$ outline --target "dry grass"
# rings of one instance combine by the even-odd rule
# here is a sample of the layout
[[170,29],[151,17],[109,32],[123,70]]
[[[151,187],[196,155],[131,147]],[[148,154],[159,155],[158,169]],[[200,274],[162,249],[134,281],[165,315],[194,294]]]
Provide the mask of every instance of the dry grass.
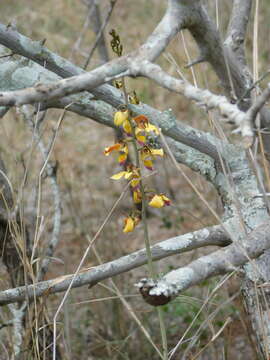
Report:
[[[67,112],[53,152],[53,159],[59,163],[58,178],[62,193],[63,222],[60,242],[47,278],[52,278],[59,275],[74,272],[88,244],[84,231],[91,237],[95,234],[112,205],[121,193],[122,186],[111,182],[109,178],[117,169],[112,159],[104,159],[103,148],[113,141],[113,132],[87,119]],[[59,319],[62,334],[58,340],[65,359],[81,360],[100,359],[159,359],[155,351],[114,292],[109,280],[90,290],[86,288],[71,292]],[[10,0],[0,4],[1,22],[7,23],[15,18],[19,30],[33,39],[39,40],[45,38],[47,47],[63,56],[68,57],[86,16],[85,7],[81,1],[75,0]],[[222,326],[228,317],[232,316],[232,321],[216,341],[211,344],[198,359],[253,359],[246,333],[241,323],[241,310],[238,304],[233,302],[222,307],[233,287],[233,282],[227,282],[212,300],[206,305],[185,339],[190,339],[205,321],[205,326],[200,330],[198,340],[193,350],[194,354],[201,349]],[[198,229],[203,226],[212,224],[216,221],[166,158],[166,173],[163,164],[159,166],[159,174],[165,178],[175,196],[174,206],[161,212],[157,217],[149,216],[150,237],[153,243],[175,235]],[[18,114],[13,109],[1,124],[2,141],[1,146],[14,187],[18,189],[22,181],[24,172],[23,164],[29,163],[28,175],[22,203],[26,217],[30,223],[34,221],[35,196],[34,192],[42,160],[38,151],[31,152],[31,134]],[[157,0],[137,1],[119,0],[107,29],[115,27],[120,34],[126,51],[133,49],[144,41],[162,15],[166,2]],[[213,280],[187,292],[165,308],[167,334],[170,348],[176,345],[218,280]],[[144,101],[161,110],[171,108],[180,120],[198,128],[212,130],[206,116],[181,97],[176,97],[144,80],[128,80],[128,87],[136,90]],[[130,203],[128,197],[114,213],[112,220],[106,226],[96,245],[96,250],[104,262],[143,247],[143,228],[128,236],[121,234],[122,218],[128,211]],[[116,277],[115,282],[142,322],[157,346],[161,343],[155,311],[142,301],[133,285],[148,270],[141,268],[135,271]],[[158,61],[175,75],[178,68],[193,82],[192,72],[182,69],[187,60],[180,34],[170,46],[166,55]],[[44,218],[44,227],[40,242],[41,249],[45,246],[52,229],[52,219],[53,209],[51,192],[48,183],[43,181],[42,214]],[[208,87],[218,92],[220,89],[215,76],[209,67],[203,63],[194,69],[198,86]],[[260,33],[259,42],[260,56],[259,71],[263,73],[269,60],[269,49],[265,46],[267,33],[263,19],[268,19],[266,15],[259,15]],[[217,208],[214,190],[198,176],[186,170],[193,182],[205,195],[213,207]],[[166,272],[170,267],[182,265],[198,255],[198,251],[183,257],[179,256],[159,262],[158,266],[159,272]],[[60,115],[60,111],[50,111],[44,126],[44,137],[47,142],[51,135],[51,130]],[[51,319],[63,295],[50,297],[46,304],[46,312]],[[220,28],[225,29],[230,4],[220,4]],[[188,33],[184,32],[190,58],[194,58],[197,50]],[[87,52],[95,35],[89,29],[82,45],[83,52]],[[4,333],[2,344],[9,352],[11,339],[9,331],[0,330]],[[93,266],[99,262],[92,251],[84,266]],[[261,14],[270,11],[266,0],[261,2]],[[76,54],[74,61],[79,65],[86,61],[81,54]],[[94,67],[100,62],[96,53],[90,67]],[[221,309],[212,320],[210,315],[219,305]],[[249,33],[248,50],[252,48],[252,32]],[[0,315],[3,321],[8,318],[7,311]],[[181,346],[181,352],[189,345],[188,341]],[[8,287],[4,281],[0,287]],[[101,1],[102,9],[107,2]],[[174,59],[176,66],[167,58]],[[214,7],[210,6],[214,15]]]

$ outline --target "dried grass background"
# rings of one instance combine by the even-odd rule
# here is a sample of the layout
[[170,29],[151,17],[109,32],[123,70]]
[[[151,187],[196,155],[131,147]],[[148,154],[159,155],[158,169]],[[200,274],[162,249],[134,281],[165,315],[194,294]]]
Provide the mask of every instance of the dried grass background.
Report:
[[[51,158],[59,164],[58,179],[61,188],[63,216],[61,238],[46,278],[50,278],[74,272],[88,244],[85,232],[91,237],[96,233],[106,215],[122,191],[122,184],[114,183],[109,177],[120,169],[112,158],[104,158],[103,149],[114,141],[113,131],[90,120],[67,112]],[[80,288],[72,291],[59,319],[61,332],[58,341],[64,359],[81,360],[129,359],[134,360],[159,359],[154,350],[113,291],[109,280],[90,289]],[[46,46],[60,55],[68,58],[86,17],[86,6],[80,0],[5,0],[0,2],[0,21],[5,24],[15,21],[20,32],[35,40],[47,39]],[[238,285],[236,278],[226,283],[204,309],[187,335],[179,353],[174,359],[181,359],[181,353],[202,324],[207,324],[199,330],[199,338],[194,349],[194,354],[201,349],[222,326],[229,316],[233,320],[219,337],[197,359],[255,359],[244,324],[245,315],[237,301],[221,306]],[[149,215],[150,236],[153,243],[216,223],[213,217],[174,168],[169,159],[164,158],[158,165],[158,184],[174,195],[173,206]],[[9,175],[15,188],[21,184],[25,164],[31,159],[26,186],[21,204],[26,221],[31,225],[35,223],[35,188],[42,160],[39,151],[30,152],[32,136],[17,111],[13,108],[0,125],[1,149],[8,168]],[[104,34],[109,48],[109,29],[114,28],[120,33],[125,53],[139,46],[153,29],[161,17],[166,5],[164,0],[119,0]],[[127,80],[129,90],[135,89],[143,101],[160,110],[172,108],[178,119],[192,126],[212,132],[211,120],[182,97],[170,93],[145,80]],[[176,344],[199,310],[207,297],[219,280],[214,279],[186,292],[165,308],[165,318],[170,349]],[[141,226],[131,235],[122,235],[122,222],[129,209],[130,202],[128,195],[118,208],[95,245],[96,251],[104,262],[144,247],[143,230]],[[157,345],[161,343],[156,312],[142,300],[134,286],[136,281],[148,272],[144,267],[114,278],[115,282]],[[180,70],[190,81],[194,80],[191,71],[183,69],[187,59],[182,38],[179,34],[158,62],[174,75]],[[260,1],[259,34],[259,74],[265,73],[269,65],[269,23],[270,8],[268,0]],[[44,247],[52,230],[53,207],[51,189],[44,179],[42,199],[42,213],[44,224],[39,247]],[[220,93],[221,88],[213,72],[206,63],[193,68],[198,85]],[[208,0],[208,6],[212,16],[216,17],[216,5],[218,5],[219,27],[224,38],[232,1],[220,1]],[[216,211],[220,212],[213,188],[197,175],[185,169],[194,183],[204,194]],[[159,272],[166,272],[172,267],[182,265],[197,257],[199,252],[195,251],[191,254],[171,258],[158,262]],[[90,27],[81,46],[81,52],[74,55],[73,62],[82,65],[95,37]],[[50,109],[43,128],[44,140],[49,141],[52,129],[62,112]],[[51,320],[64,294],[58,294],[48,298],[42,310]],[[190,58],[195,58],[197,50],[188,32],[183,32]],[[248,57],[252,69],[253,28],[251,19],[247,43]],[[1,345],[8,353],[10,349],[9,329],[1,329]],[[92,251],[84,266],[90,267],[99,263]],[[100,63],[97,50],[88,69],[94,68]],[[2,276],[1,289],[8,288],[4,269],[0,269]],[[101,0],[101,14],[104,15],[108,2]],[[8,321],[8,311],[2,310],[1,321]],[[237,141],[228,128],[225,131],[232,141]],[[220,306],[216,317],[211,318],[211,313]]]

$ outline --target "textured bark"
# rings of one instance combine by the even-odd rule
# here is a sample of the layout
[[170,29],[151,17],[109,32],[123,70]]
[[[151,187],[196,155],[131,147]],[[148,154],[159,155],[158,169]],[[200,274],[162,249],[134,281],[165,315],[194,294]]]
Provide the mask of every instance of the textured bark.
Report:
[[[230,237],[224,229],[220,226],[215,226],[211,228],[207,228],[169,239],[165,241],[158,243],[151,247],[152,259],[155,261],[177,254],[188,252],[194,249],[210,245],[215,246],[225,246],[231,243]],[[146,250],[143,249],[136,252],[104,264],[87,269],[82,269],[72,285],[75,288],[85,285],[93,286],[104,279],[129,271],[147,263],[147,257]],[[73,278],[73,274],[69,274],[52,280],[40,282],[27,287],[19,287],[0,292],[0,305],[3,305],[27,299],[31,300],[36,297],[65,291],[69,286]]]

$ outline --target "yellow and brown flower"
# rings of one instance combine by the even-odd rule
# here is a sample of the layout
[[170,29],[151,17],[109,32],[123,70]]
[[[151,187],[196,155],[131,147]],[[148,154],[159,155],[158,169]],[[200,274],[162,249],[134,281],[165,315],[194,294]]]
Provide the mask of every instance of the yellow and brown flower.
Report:
[[120,126],[123,125],[124,121],[128,120],[128,116],[129,114],[127,109],[122,109],[124,110],[120,110],[116,112],[115,111],[114,118],[114,123],[116,126]]
[[132,232],[137,224],[139,223],[140,219],[139,217],[132,216],[130,215],[124,219],[124,223],[123,232],[125,233]]
[[150,202],[149,201],[149,206],[156,208],[161,208],[165,206],[169,206],[171,204],[171,200],[163,194],[155,194],[152,198]]
[[158,149],[152,148],[146,145],[140,150],[141,160],[142,160],[145,167],[150,170],[153,170],[153,160],[155,156],[164,156],[164,154],[163,149]]

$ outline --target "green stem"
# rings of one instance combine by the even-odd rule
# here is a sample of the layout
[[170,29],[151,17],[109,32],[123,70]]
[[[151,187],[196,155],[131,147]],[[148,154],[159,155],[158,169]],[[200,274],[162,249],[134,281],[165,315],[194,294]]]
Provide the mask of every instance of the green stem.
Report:
[[159,320],[161,336],[162,340],[163,354],[163,359],[166,360],[168,359],[168,347],[166,330],[164,318],[164,314],[162,309],[163,308],[159,306],[157,309]]
[[[143,226],[146,251],[148,261],[148,265],[149,273],[152,279],[157,279],[157,274],[156,274],[152,258],[150,242],[147,220],[146,212],[147,208],[147,201],[143,183],[141,178],[140,183],[140,191],[142,195],[142,208],[141,215]],[[163,351],[163,360],[168,360],[168,350],[166,330],[162,309],[163,308],[159,307],[157,309],[159,319]],[[134,149],[136,166],[139,170],[141,176],[141,165],[138,148],[136,140],[135,131],[129,115],[128,120],[130,124],[132,133],[132,144]],[[129,112],[128,105],[128,97],[125,84],[125,80],[126,79],[122,78],[123,90],[123,94],[124,92],[126,106]]]
[[[150,276],[154,279],[158,278],[157,277],[157,276],[154,269],[154,265],[152,259],[151,249],[146,216],[146,210],[147,206],[146,197],[145,193],[142,179],[141,179],[139,185],[140,183],[140,191],[142,195],[142,209],[141,214],[144,231],[144,236],[147,256],[148,260],[148,264]],[[135,131],[129,115],[128,120],[130,124],[132,133],[132,144],[134,149],[136,166],[140,171],[140,176],[141,174],[141,164],[139,155],[139,151],[137,145],[135,133]],[[128,97],[125,84],[125,79],[123,78],[122,77],[123,91],[127,108],[128,110]]]

